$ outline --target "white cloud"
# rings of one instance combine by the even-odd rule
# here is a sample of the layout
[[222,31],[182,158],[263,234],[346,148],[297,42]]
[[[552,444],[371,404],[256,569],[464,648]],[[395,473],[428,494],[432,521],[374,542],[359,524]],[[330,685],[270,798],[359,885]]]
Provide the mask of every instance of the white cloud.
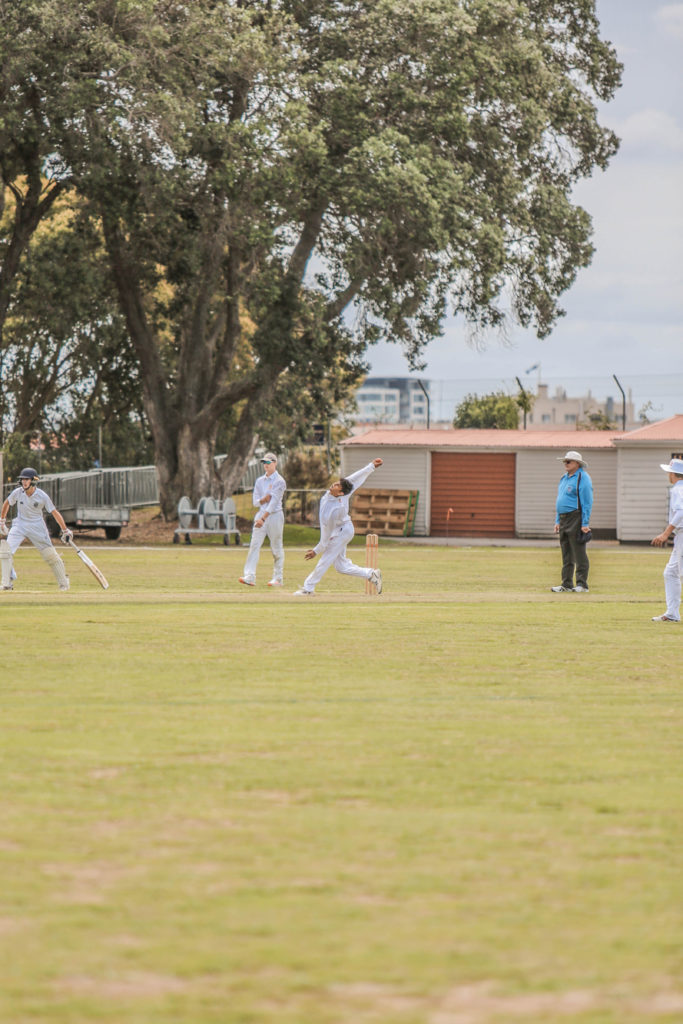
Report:
[[[536,373],[526,374],[526,369],[541,362],[543,380],[570,388],[571,393],[582,394],[589,385],[596,394],[618,396],[612,376],[615,372],[626,390],[633,389],[636,408],[652,399],[660,416],[683,413],[683,115],[681,104],[683,2],[632,0],[596,0],[605,37],[614,40],[625,63],[624,85],[611,104],[601,107],[601,119],[624,141],[607,169],[577,184],[573,198],[593,216],[595,253],[592,265],[580,271],[573,287],[559,300],[567,311],[549,338],[539,341],[530,330],[510,328],[508,345],[488,336],[485,352],[469,348],[462,321],[447,320],[443,336],[427,346],[425,379],[433,381],[433,418],[452,415],[454,380],[466,390],[491,391],[503,380],[514,389],[516,376],[534,385]],[[404,375],[408,369],[398,346],[371,347],[368,354],[375,374]],[[448,403],[439,403],[440,389],[448,393]]]
[[615,131],[622,141],[623,150],[647,151],[650,156],[655,151],[661,154],[683,152],[683,132],[674,117],[663,111],[651,108],[634,113],[620,123],[613,125]]
[[681,285],[681,268],[683,264],[683,201],[680,185],[683,175],[681,160],[665,164],[655,160],[618,160],[605,174],[585,182],[576,191],[576,198],[593,217],[595,253],[592,265],[579,273],[577,281],[565,300],[570,313],[599,321],[625,314],[633,323],[679,322],[683,312]]
[[670,4],[659,8],[655,14],[655,21],[658,27],[668,34],[675,36],[679,38],[683,38],[683,4]]

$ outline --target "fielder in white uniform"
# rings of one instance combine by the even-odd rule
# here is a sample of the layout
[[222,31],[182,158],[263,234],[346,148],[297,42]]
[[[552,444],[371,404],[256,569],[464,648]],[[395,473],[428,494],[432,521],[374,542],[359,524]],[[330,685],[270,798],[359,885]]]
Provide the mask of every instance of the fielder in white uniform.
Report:
[[321,499],[319,515],[321,535],[319,543],[314,548],[307,551],[304,557],[308,560],[320,554],[321,556],[315,568],[304,581],[303,587],[295,592],[296,596],[312,595],[317,585],[332,564],[339,573],[360,577],[371,581],[375,586],[378,593],[382,593],[382,575],[380,570],[363,567],[354,564],[346,555],[346,549],[354,534],[354,528],[349,512],[349,502],[352,495],[375,469],[382,465],[382,458],[377,458],[366,466],[348,477],[335,481]]
[[284,515],[283,499],[286,488],[286,481],[277,471],[277,455],[268,451],[261,460],[265,473],[257,479],[254,486],[252,499],[253,505],[261,510],[254,520],[249,551],[246,559],[243,576],[238,579],[240,583],[254,587],[256,580],[256,573],[261,547],[268,536],[274,561],[273,575],[267,586],[278,587],[283,585],[284,552],[283,541]]
[[668,473],[671,485],[670,498],[669,520],[665,530],[650,542],[655,546],[662,546],[667,543],[673,533],[674,537],[673,551],[664,570],[665,594],[667,607],[664,614],[653,617],[652,621],[674,623],[680,623],[680,612],[683,572],[683,458],[672,458],[668,465],[661,465],[661,469]]
[[[51,568],[55,576],[60,591],[69,591],[69,580],[62,561],[52,544],[44,519],[43,512],[51,513],[60,527],[62,541],[66,543],[73,535],[68,529],[62,516],[47,493],[37,487],[38,475],[35,469],[27,467],[19,474],[20,485],[12,491],[3,504],[0,514],[0,550],[1,590],[6,591],[13,589],[13,579],[17,577],[13,570],[13,557],[23,540],[31,541]],[[9,508],[17,507],[17,514],[8,533],[6,519]]]

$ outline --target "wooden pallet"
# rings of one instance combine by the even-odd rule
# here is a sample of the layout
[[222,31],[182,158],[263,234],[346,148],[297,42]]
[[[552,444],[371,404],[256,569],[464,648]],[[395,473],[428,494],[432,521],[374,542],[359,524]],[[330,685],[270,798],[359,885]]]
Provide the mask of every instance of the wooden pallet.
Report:
[[414,530],[419,491],[405,490],[364,490],[357,491],[352,500],[352,516],[356,532],[360,534],[373,533],[388,536],[411,536]]

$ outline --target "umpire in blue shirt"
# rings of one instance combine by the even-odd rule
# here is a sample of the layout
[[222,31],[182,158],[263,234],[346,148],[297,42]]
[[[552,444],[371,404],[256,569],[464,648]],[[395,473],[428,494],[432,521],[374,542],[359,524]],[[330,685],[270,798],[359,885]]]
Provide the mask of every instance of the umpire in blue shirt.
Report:
[[579,593],[588,592],[589,563],[586,543],[581,543],[579,539],[580,534],[590,534],[590,519],[593,502],[593,488],[591,479],[585,468],[585,463],[579,451],[570,450],[560,459],[566,467],[566,472],[559,481],[556,508],[556,519],[554,530],[559,536],[562,558],[562,584],[551,588],[553,592],[559,593],[572,591]]

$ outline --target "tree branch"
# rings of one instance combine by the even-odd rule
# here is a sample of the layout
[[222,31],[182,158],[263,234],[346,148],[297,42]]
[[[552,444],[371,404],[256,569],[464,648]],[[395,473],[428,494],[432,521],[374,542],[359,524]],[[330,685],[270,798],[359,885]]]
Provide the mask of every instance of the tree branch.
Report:
[[211,376],[211,361],[215,346],[207,339],[210,304],[215,291],[217,274],[224,255],[227,230],[227,215],[224,211],[219,224],[206,232],[202,246],[201,273],[187,328],[184,334],[179,361],[179,378],[182,395],[181,407],[192,417],[204,401],[204,389]]
[[324,214],[328,204],[327,200],[321,200],[309,209],[304,219],[303,226],[299,239],[291,255],[286,274],[288,280],[300,283],[303,279],[307,265],[319,236]]
[[241,333],[241,322],[239,308],[239,298],[241,282],[241,276],[238,270],[241,259],[241,254],[235,245],[229,245],[226,260],[226,271],[225,275],[226,295],[216,326],[216,339],[220,330],[223,339],[216,346],[216,350],[212,390],[216,391],[228,375]]
[[25,195],[11,182],[8,186],[15,198],[16,205],[12,237],[6,251],[5,257],[0,268],[0,333],[4,324],[11,299],[13,282],[18,272],[21,258],[41,220],[46,216],[60,194],[65,191],[68,183],[60,181],[43,193],[41,183],[30,179],[29,189]]
[[216,421],[221,415],[238,402],[251,399],[258,395],[259,399],[264,391],[270,389],[283,371],[270,366],[267,370],[258,370],[250,376],[239,381],[221,386],[193,420],[193,428],[200,431]]
[[364,278],[359,276],[351,280],[345,289],[344,289],[333,299],[328,304],[325,309],[325,318],[326,322],[330,322],[340,316],[343,311],[358,293],[364,282]]
[[168,460],[169,465],[175,463],[175,451],[173,439],[169,433],[169,424],[173,422],[167,400],[165,373],[155,338],[149,328],[138,284],[139,277],[134,266],[134,262],[116,221],[106,210],[101,209],[105,240],[111,263],[114,280],[133,344],[139,358],[148,416],[155,443]]

